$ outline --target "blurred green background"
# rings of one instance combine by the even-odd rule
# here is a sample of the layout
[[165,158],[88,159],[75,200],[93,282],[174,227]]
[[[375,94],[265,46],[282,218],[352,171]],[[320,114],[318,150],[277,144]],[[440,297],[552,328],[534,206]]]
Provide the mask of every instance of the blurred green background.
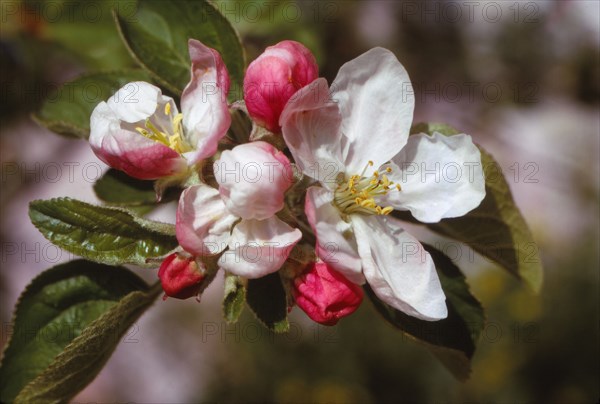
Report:
[[[319,62],[321,74],[331,82],[342,64],[376,45],[392,49],[412,77],[416,96],[415,121],[446,122],[471,135],[498,159],[519,204],[535,235],[545,268],[545,283],[541,296],[534,296],[502,270],[458,244],[415,230],[421,237],[451,255],[466,273],[473,291],[486,308],[488,321],[474,358],[472,378],[459,384],[427,350],[403,337],[380,319],[367,301],[358,312],[333,328],[317,327],[295,308],[291,335],[271,336],[246,313],[238,326],[226,326],[219,318],[222,287],[217,280],[201,302],[160,301],[132,330],[100,377],[78,396],[77,401],[365,403],[406,402],[510,402],[589,403],[599,399],[599,197],[600,7],[598,1],[479,1],[276,1],[214,2],[240,32],[250,62],[266,47],[286,38],[300,41],[311,49]],[[60,196],[69,188],[71,195],[91,199],[91,182],[62,184],[36,177],[36,162],[95,161],[85,142],[62,139],[33,124],[29,117],[57,85],[87,71],[114,69],[133,65],[115,30],[109,9],[133,7],[132,1],[1,1],[0,65],[2,90],[0,143],[2,170],[1,220],[2,266],[0,277],[3,330],[1,343],[5,344],[12,308],[21,290],[35,274],[56,263],[42,253],[33,258],[27,253],[30,240],[42,240],[27,220],[26,203],[34,198]],[[139,272],[151,280],[156,274]],[[13,246],[25,250],[15,254]]]

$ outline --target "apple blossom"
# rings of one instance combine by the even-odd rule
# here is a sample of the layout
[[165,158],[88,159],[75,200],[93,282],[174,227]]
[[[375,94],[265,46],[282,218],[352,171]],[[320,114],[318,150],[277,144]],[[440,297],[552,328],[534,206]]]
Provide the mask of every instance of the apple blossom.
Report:
[[91,117],[90,145],[97,156],[108,165],[138,179],[156,179],[184,173],[192,165],[215,154],[219,140],[227,133],[231,120],[226,98],[230,84],[229,75],[219,53],[196,40],[190,39],[188,44],[191,61],[191,79],[183,91],[181,99],[182,113],[178,112],[176,104],[171,97],[163,95],[159,88],[149,83],[139,81],[126,84],[107,101],[99,103],[94,110]]
[[[295,94],[293,103],[288,103],[280,118],[283,136],[297,164],[305,174],[319,181],[321,186],[312,186],[307,190],[305,212],[317,239],[317,256],[356,284],[368,283],[379,298],[393,307],[415,317],[426,320],[437,320],[447,317],[445,298],[431,257],[417,240],[406,232],[399,221],[387,215],[394,209],[408,210],[421,222],[436,222],[444,218],[461,216],[478,206],[486,194],[479,150],[465,134],[447,137],[435,132],[432,136],[421,134],[408,137],[415,102],[407,72],[391,51],[376,47],[342,66],[330,90],[325,79],[319,79]],[[469,174],[450,179],[436,175],[411,175],[417,167],[426,174],[445,165],[468,166],[472,168]]]
[[[214,256],[220,254],[218,266],[234,274],[249,278],[258,278],[276,271],[282,266],[294,246],[303,234],[274,215],[283,207],[283,195],[292,183],[289,177],[290,162],[281,152],[265,142],[253,142],[237,146],[229,153],[223,153],[222,158],[214,163],[216,177],[219,184],[219,190],[205,184],[200,184],[189,187],[181,195],[177,212],[176,233],[179,243],[186,251],[197,256]],[[243,169],[252,166],[251,173]]]
[[351,282],[324,262],[315,262],[310,265],[306,272],[294,280],[294,295],[296,303],[312,320],[325,325],[335,325],[341,318],[351,314],[359,307],[363,299],[363,292],[361,287]]
[[288,101],[297,90],[309,84],[318,77],[318,66],[312,53],[303,45],[294,41],[286,40],[268,48],[255,60],[248,67],[244,80],[244,98],[249,115],[260,125],[275,133],[280,133],[279,119],[281,112]]

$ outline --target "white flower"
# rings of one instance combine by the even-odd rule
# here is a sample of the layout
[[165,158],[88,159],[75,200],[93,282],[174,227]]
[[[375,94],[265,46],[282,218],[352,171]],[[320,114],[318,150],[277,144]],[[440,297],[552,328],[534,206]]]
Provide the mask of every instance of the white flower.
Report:
[[[318,180],[322,186],[312,186],[307,191],[305,211],[317,238],[317,256],[354,282],[362,285],[366,280],[379,298],[393,307],[415,317],[426,320],[437,320],[447,317],[445,298],[431,257],[417,240],[405,231],[398,220],[387,216],[393,209],[408,210],[421,222],[436,222],[444,218],[461,216],[478,206],[486,194],[479,150],[465,134],[448,137],[436,133],[432,136],[421,134],[408,137],[415,103],[408,74],[392,53],[382,48],[375,48],[342,66],[330,90],[323,78],[298,91],[286,106],[280,120],[283,136],[297,164],[305,174]],[[457,166],[463,170],[456,176]]]
[[219,259],[219,267],[234,274],[248,278],[258,278],[276,271],[281,267],[302,235],[298,229],[294,229],[274,215],[283,207],[283,195],[291,184],[289,160],[279,151],[266,142],[253,142],[237,146],[228,153],[224,152],[220,160],[215,163],[215,173],[220,186],[218,190],[204,183],[187,188],[181,195],[177,212],[176,233],[180,245],[187,251],[196,256],[213,256],[224,252]]
[[227,101],[230,82],[227,70],[218,52],[191,38],[188,43],[191,62],[191,79],[181,95],[182,114],[178,112],[177,106],[172,98],[164,95],[158,87],[146,82],[134,82],[126,84],[106,102],[98,103],[91,116],[90,145],[97,156],[111,167],[124,171],[130,176],[142,179],[156,179],[184,173],[187,168],[216,153],[219,140],[226,134],[231,122]]

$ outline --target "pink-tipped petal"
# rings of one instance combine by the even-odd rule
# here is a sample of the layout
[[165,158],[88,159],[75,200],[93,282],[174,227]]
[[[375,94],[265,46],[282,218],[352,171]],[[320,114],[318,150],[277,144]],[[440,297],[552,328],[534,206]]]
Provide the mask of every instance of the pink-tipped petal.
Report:
[[290,162],[283,153],[268,143],[257,141],[236,146],[231,150],[224,151],[214,165],[215,178],[219,184],[219,191],[226,205],[230,212],[244,219],[253,219],[262,220],[270,217],[283,208],[285,191],[292,185],[293,173]]
[[325,79],[319,78],[309,85],[298,91],[288,103],[281,116],[282,132],[284,139],[292,154],[296,163],[303,173],[334,189],[337,185],[336,180],[339,173],[344,172],[342,161],[342,151],[344,147],[342,143],[345,139],[341,131],[341,122],[342,118],[337,104],[331,100],[329,88]]
[[227,247],[232,226],[238,218],[228,212],[217,190],[205,184],[201,184],[188,188],[181,194],[176,217],[176,236],[181,246],[187,251],[198,256],[216,255]]
[[292,228],[287,224],[274,216],[264,220],[243,220],[234,227],[229,243],[229,249],[219,258],[219,266],[224,269],[236,275],[248,278],[259,278],[279,270],[289,255],[293,248],[302,237],[300,230]]
[[229,74],[219,53],[215,50],[206,46],[197,40],[189,39],[188,44],[191,61],[191,79],[182,94],[181,101],[183,116],[183,125],[186,130],[186,141],[196,150],[184,154],[191,164],[212,156],[217,150],[218,143],[225,135],[231,123],[231,117],[229,111],[227,100],[230,84]]
[[260,125],[275,133],[280,133],[279,118],[286,104],[292,95],[301,88],[309,84],[318,77],[318,66],[314,57],[310,51],[300,43],[287,40],[267,48],[260,56],[249,65],[244,80],[244,99],[250,116]]
[[89,141],[93,151],[100,159],[113,168],[123,171],[132,177],[151,180],[173,175],[187,170],[187,162],[180,154],[163,144],[150,139],[137,132],[136,128],[145,128],[146,120],[150,120],[156,126],[160,128],[164,125],[164,106],[169,103],[176,112],[176,108],[172,99],[161,94],[160,89],[148,83],[142,82],[133,82],[126,85],[117,92],[106,102],[100,102],[93,111],[90,121],[90,136]]
[[351,282],[342,275],[331,268],[325,262],[318,262],[312,264],[307,271],[294,281],[294,295],[297,305],[313,320],[324,325],[335,325],[343,317],[350,315],[360,306],[364,294],[361,287]]

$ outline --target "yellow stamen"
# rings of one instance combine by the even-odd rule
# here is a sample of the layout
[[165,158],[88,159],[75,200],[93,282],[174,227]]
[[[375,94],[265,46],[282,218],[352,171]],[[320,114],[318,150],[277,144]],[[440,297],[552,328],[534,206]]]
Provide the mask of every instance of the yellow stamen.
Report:
[[[400,185],[391,181],[387,175],[376,171],[369,177],[365,177],[366,169],[374,164],[370,160],[360,175],[353,175],[349,177],[345,183],[342,181],[335,192],[334,203],[342,213],[349,214],[366,214],[387,215],[393,211],[393,206],[381,207],[375,199],[390,192],[400,191]],[[392,168],[387,167],[384,172],[388,174],[392,172]],[[394,185],[394,189],[390,188]]]
[[146,137],[150,137],[150,135],[148,131],[140,127],[137,127],[136,130],[138,132],[142,135]]
[[[145,128],[141,127],[136,127],[135,130],[142,135],[152,140],[163,144],[169,147],[179,153],[183,153],[193,150],[186,141],[183,135],[183,124],[182,126],[183,115],[180,113],[171,119],[171,132],[166,128],[166,132],[161,130],[148,118],[145,122]],[[170,104],[169,103],[165,105],[165,115],[170,116],[171,110]]]
[[385,207],[386,208],[381,209],[381,215],[388,215],[393,211],[393,207],[389,206]]
[[361,200],[363,201],[359,204],[363,207],[373,208],[377,207],[377,205],[374,200],[375,199],[369,198],[371,199]]
[[382,178],[383,187],[388,188],[391,183],[387,176],[388,175],[383,175]]
[[183,119],[183,115],[182,113],[178,113],[173,119],[172,124],[173,122],[173,127],[178,127],[181,123]]

